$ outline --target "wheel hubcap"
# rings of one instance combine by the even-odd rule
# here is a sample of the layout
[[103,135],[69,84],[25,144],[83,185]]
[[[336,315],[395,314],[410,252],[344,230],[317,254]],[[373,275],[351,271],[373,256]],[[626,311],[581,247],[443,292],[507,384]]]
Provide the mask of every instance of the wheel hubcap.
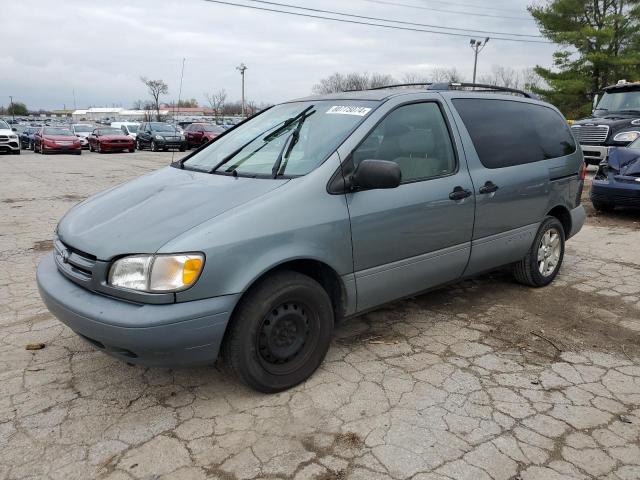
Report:
[[542,235],[538,249],[537,261],[540,274],[547,277],[553,274],[557,267],[560,259],[561,251],[561,239],[560,234],[556,228],[551,228]]
[[264,362],[274,365],[281,365],[292,361],[297,358],[304,349],[310,329],[308,316],[304,307],[296,303],[285,303],[274,309],[265,317],[258,333],[258,352]]

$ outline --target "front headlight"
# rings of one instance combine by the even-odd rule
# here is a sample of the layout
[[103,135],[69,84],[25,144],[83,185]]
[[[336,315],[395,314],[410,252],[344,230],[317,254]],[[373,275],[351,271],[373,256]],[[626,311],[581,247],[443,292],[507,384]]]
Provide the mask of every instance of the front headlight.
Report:
[[204,264],[204,255],[199,253],[187,253],[183,254],[135,255],[122,258],[114,262],[110,269],[108,282],[111,286],[147,292],[171,292],[183,290],[193,285],[198,279]]
[[640,138],[640,132],[638,131],[628,131],[626,132],[622,132],[614,136],[613,140],[619,142],[631,142],[635,141],[639,136]]
[[160,141],[165,140],[163,139],[165,138],[160,135],[155,135],[155,139],[158,140],[162,140]]
[[640,119],[635,119],[631,121],[631,124],[635,126],[640,125]]
[[185,136],[183,135],[180,136],[181,141],[184,141],[185,140]]

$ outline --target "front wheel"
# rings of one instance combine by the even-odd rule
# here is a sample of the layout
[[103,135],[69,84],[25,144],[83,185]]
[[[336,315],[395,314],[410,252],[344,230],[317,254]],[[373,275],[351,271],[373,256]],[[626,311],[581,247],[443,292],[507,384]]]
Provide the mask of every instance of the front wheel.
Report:
[[150,147],[152,151],[157,152],[158,150],[158,148],[156,142],[152,140],[151,143]]
[[251,388],[266,393],[274,393],[288,389],[304,381],[312,375],[322,362],[329,348],[334,322],[334,316],[330,298],[322,286],[308,276],[293,271],[283,271],[268,276],[251,289],[240,302],[229,325],[222,348],[223,361],[227,368]]
[[143,149],[142,144],[140,140],[136,140],[136,148],[137,150],[141,150]]
[[554,217],[547,217],[540,226],[533,243],[527,255],[519,262],[515,264],[513,269],[514,275],[517,281],[525,285],[536,287],[542,287],[550,284],[557,275],[561,266],[563,260],[565,245],[565,234],[564,229],[560,221]]

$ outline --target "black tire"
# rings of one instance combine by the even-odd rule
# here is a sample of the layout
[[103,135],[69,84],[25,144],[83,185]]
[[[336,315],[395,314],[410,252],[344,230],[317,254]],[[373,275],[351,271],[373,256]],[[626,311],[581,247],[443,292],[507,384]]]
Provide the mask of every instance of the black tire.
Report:
[[75,152],[74,151],[75,155],[80,155],[82,154],[82,150],[78,150],[79,151]]
[[330,298],[320,284],[306,275],[290,271],[283,271],[269,275],[248,291],[240,302],[227,329],[221,352],[223,361],[228,370],[253,389],[266,393],[274,393],[288,389],[304,381],[312,375],[322,362],[329,348],[334,324],[334,315]]
[[134,153],[136,149],[135,150],[135,146],[134,148],[128,149],[129,153]]
[[19,155],[21,154],[21,150],[19,149],[17,150],[15,150],[11,152],[15,155]]
[[29,149],[33,151],[34,151],[35,147],[33,142],[30,141],[29,144]]
[[140,151],[144,150],[141,142],[139,139],[136,139],[136,149]]
[[157,144],[156,144],[155,140],[152,140],[150,144],[150,150],[154,152],[157,152],[158,150]]
[[592,200],[593,207],[598,211],[603,212],[611,212],[615,209],[614,205],[609,203],[598,201],[596,201]]
[[[556,277],[561,267],[564,255],[565,247],[565,233],[561,222],[556,217],[546,217],[540,226],[530,249],[525,257],[514,265],[513,272],[515,277],[518,282],[528,286],[537,287],[541,287],[549,285]],[[557,259],[553,259],[553,254],[549,258],[549,263],[553,263],[553,269],[545,274],[540,271],[542,267],[539,263],[539,255],[546,255],[546,253],[541,253],[543,238],[548,232],[558,234],[559,242],[559,255]],[[548,259],[545,257],[542,262]]]
[[103,153],[102,149],[100,145],[100,142],[97,142],[95,150],[96,152],[101,154]]
[[186,148],[185,146],[181,146],[180,148],[179,146],[179,151],[182,152],[183,152],[187,149]]
[[94,149],[92,145],[90,143],[89,146],[89,150],[90,152],[94,152]]

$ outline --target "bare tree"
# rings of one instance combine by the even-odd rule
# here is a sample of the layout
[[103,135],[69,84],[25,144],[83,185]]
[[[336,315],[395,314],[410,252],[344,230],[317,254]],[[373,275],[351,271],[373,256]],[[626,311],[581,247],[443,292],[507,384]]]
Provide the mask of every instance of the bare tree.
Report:
[[371,74],[365,73],[360,73],[356,72],[344,74],[337,72],[321,80],[313,87],[313,92],[317,94],[324,94],[341,92],[351,90],[362,90],[370,88],[374,88],[397,83],[391,75],[376,73]]
[[223,88],[211,94],[207,93],[204,94],[211,107],[214,112],[214,115],[217,120],[219,116],[223,112],[227,96],[227,91]]
[[533,68],[524,68],[520,70],[516,70],[510,67],[505,67],[494,64],[490,74],[484,74],[479,77],[479,83],[517,89],[522,89],[530,91],[541,86],[542,82],[541,77],[537,74]]
[[415,83],[429,83],[429,78],[427,75],[415,72],[405,72],[402,77],[402,83],[408,83],[406,84]]
[[463,82],[464,80],[463,76],[461,75],[455,67],[447,68],[437,67],[432,70],[430,75],[431,81],[436,83],[445,82]]
[[153,105],[156,112],[156,120],[160,122],[160,96],[168,94],[168,85],[162,80],[151,80],[143,76],[139,79],[147,86],[149,93],[153,99]]

